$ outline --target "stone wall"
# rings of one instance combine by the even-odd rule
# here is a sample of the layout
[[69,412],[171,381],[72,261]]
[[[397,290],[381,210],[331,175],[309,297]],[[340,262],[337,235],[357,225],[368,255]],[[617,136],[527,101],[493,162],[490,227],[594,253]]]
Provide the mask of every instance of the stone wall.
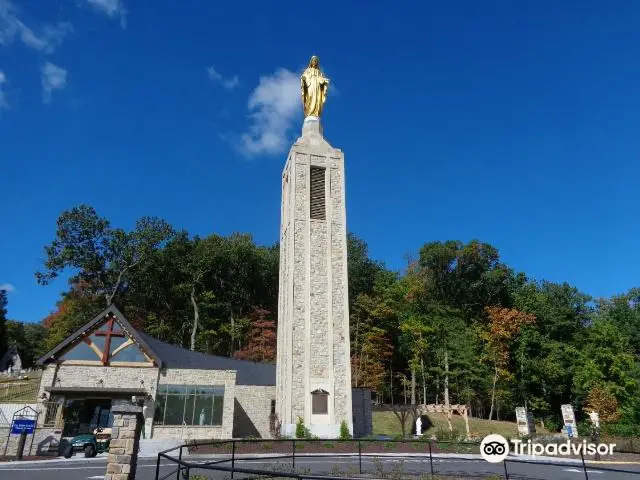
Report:
[[[58,368],[56,364],[49,364],[43,368],[40,380],[38,394],[37,398],[40,399],[45,392],[45,387],[50,387],[54,385],[56,373]],[[41,418],[39,421],[43,420]]]
[[[34,435],[27,435],[23,455],[25,456],[38,455],[57,454],[57,447],[60,441],[62,432],[60,429],[46,428],[36,428]],[[9,432],[9,428],[0,428],[0,456],[4,455],[6,445],[6,456],[16,456],[20,435],[11,435],[7,438]]]
[[240,438],[252,437],[257,438],[272,438],[270,426],[271,404],[272,400],[276,400],[275,386],[254,386],[236,385],[236,392],[234,416],[233,438]]
[[149,392],[155,392],[157,386],[159,369],[154,367],[133,367],[111,366],[89,366],[63,365],[59,366],[55,381],[55,385],[47,385],[58,387],[95,387],[98,392],[100,388],[143,388]]
[[[101,388],[126,388],[145,389],[148,395],[155,399],[158,381],[159,369],[154,367],[96,366],[67,365],[63,364],[59,365],[49,364],[43,371],[41,379],[38,399],[46,392],[45,387],[94,387],[98,394]],[[144,428],[146,438],[152,430],[153,420],[153,408],[147,410]],[[40,415],[39,424],[44,421],[45,415]],[[147,402],[150,406],[153,402]]]

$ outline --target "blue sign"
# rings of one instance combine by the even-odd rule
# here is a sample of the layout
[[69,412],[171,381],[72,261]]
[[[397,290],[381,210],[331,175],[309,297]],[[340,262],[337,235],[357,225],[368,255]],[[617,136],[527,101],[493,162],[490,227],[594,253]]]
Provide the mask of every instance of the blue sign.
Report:
[[21,434],[23,430],[28,434],[33,434],[35,429],[36,423],[36,419],[14,419],[11,428],[11,434]]

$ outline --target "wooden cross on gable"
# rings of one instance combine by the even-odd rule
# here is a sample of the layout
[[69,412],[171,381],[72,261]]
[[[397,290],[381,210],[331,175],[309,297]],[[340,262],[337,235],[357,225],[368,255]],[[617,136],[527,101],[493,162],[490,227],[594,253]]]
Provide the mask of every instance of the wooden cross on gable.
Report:
[[105,324],[106,330],[99,330],[95,332],[96,336],[105,336],[105,343],[103,351],[101,360],[104,366],[109,363],[109,354],[111,350],[111,337],[126,337],[125,333],[121,331],[118,332],[114,331],[114,326],[117,325],[115,321],[115,317],[111,315],[108,320]]

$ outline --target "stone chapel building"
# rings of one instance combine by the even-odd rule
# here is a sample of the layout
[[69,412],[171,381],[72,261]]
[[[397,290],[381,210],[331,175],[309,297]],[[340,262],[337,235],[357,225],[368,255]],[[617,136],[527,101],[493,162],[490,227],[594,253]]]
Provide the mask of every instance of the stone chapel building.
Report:
[[[49,435],[57,440],[91,432],[97,427],[110,427],[112,420],[110,411],[113,400],[125,400],[143,403],[143,439],[199,440],[241,438],[273,438],[276,432],[274,422],[277,400],[276,394],[276,366],[195,352],[163,342],[135,329],[116,306],[111,305],[37,361],[43,369],[38,395],[41,414],[38,421],[40,428],[52,427]],[[363,435],[371,433],[365,418],[365,409],[370,419],[370,393],[364,390],[354,395],[354,434]]]

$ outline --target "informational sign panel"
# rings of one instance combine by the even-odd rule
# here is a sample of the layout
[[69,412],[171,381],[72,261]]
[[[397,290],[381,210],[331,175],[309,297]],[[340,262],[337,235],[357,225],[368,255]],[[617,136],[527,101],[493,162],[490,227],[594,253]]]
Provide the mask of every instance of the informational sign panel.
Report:
[[28,434],[33,434],[36,426],[36,419],[14,419],[11,426],[11,434],[18,435],[24,431]]
[[524,436],[529,435],[529,431],[528,426],[526,409],[523,407],[516,407],[516,416],[518,431],[519,435]]
[[566,404],[561,406],[562,415],[566,432],[569,437],[578,438],[577,428],[573,406],[569,404]]
[[532,412],[527,412],[524,407],[516,407],[516,416],[518,431],[521,436],[527,436],[536,433],[534,420]]
[[533,413],[529,411],[528,413],[527,411],[527,418],[528,426],[530,434],[535,434],[536,432],[535,421],[533,415]]

